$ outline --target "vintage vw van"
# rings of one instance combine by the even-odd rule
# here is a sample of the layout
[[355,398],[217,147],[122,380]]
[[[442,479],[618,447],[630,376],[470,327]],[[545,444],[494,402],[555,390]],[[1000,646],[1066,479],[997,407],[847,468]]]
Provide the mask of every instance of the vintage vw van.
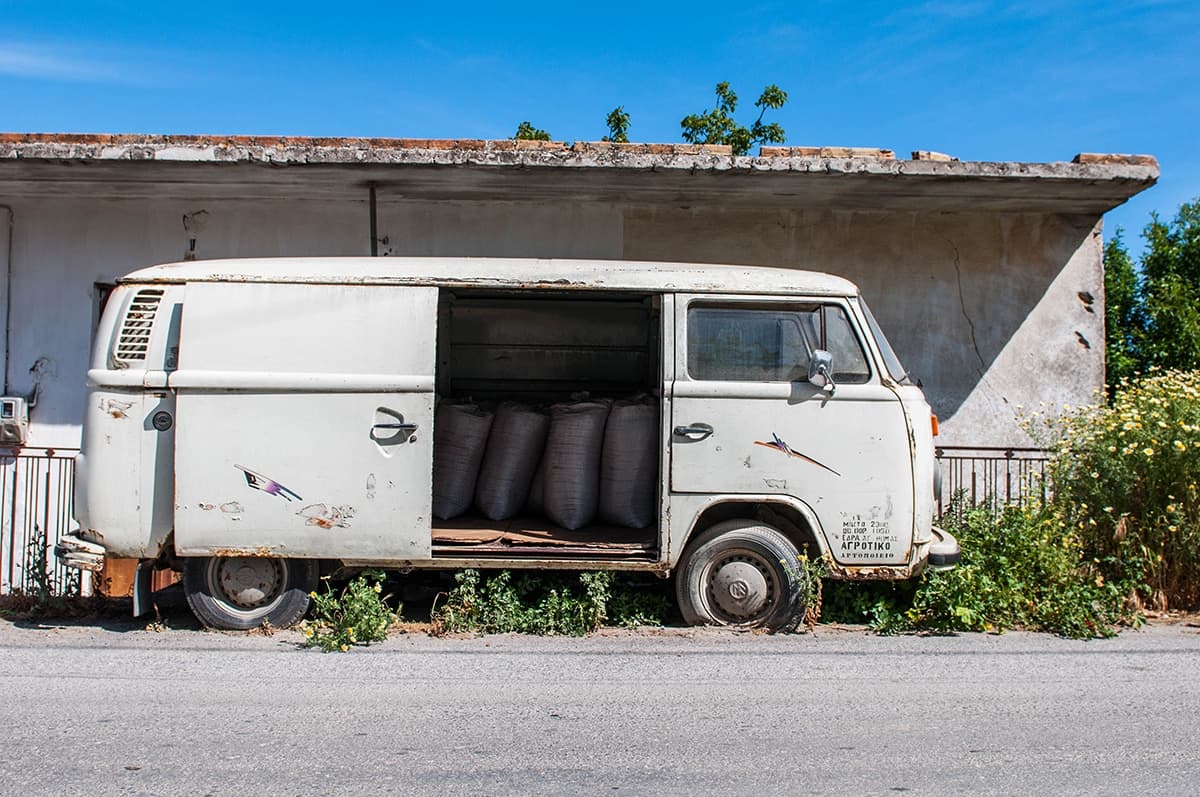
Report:
[[[919,388],[911,383],[854,285],[836,276],[799,270],[671,263],[465,258],[328,258],[195,261],[146,268],[122,279],[103,313],[93,353],[74,508],[80,529],[58,545],[59,556],[73,566],[99,570],[106,555],[140,559],[134,612],[145,611],[152,568],[182,570],[188,601],[201,622],[217,628],[282,627],[302,618],[319,574],[339,568],[532,568],[644,570],[672,577],[686,622],[780,629],[801,614],[806,576],[798,557],[823,558],[831,578],[900,579],[958,560],[958,543],[932,526],[936,478],[931,411]],[[439,447],[464,449],[463,440],[434,427],[442,407],[469,401],[481,417],[507,402],[534,412],[582,401],[618,403],[633,397],[654,409],[640,439],[649,447],[651,515],[643,527],[616,524],[597,514],[566,526],[521,494],[517,514],[494,520],[469,505],[453,518],[434,516]],[[536,486],[527,479],[515,489],[562,496],[567,476],[544,464]],[[607,468],[605,441],[581,470]],[[552,416],[544,456],[557,439]],[[495,436],[474,446],[500,451]]]

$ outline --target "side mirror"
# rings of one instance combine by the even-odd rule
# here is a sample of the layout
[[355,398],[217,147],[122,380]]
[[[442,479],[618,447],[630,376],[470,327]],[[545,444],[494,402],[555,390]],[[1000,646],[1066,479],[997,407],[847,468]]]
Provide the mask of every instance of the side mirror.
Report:
[[836,386],[832,377],[832,355],[826,350],[817,349],[813,353],[809,364],[808,381],[832,395]]

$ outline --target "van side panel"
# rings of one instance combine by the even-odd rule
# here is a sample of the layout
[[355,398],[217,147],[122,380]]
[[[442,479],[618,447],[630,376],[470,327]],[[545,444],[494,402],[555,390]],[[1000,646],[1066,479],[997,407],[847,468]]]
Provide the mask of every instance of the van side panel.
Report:
[[[175,367],[182,286],[128,286],[118,287],[110,298],[97,332],[88,379],[88,396],[84,420],[81,452],[76,461],[76,489],[74,514],[81,527],[81,536],[104,545],[111,556],[153,558],[159,555],[173,527],[174,398],[165,388],[169,371]],[[171,423],[155,427],[155,416],[164,415]]]
[[425,287],[242,283],[189,284],[181,335],[180,368],[169,379],[177,393],[179,424],[176,451],[176,551],[183,555],[272,555],[290,557],[408,561],[429,559],[433,404],[437,288]]

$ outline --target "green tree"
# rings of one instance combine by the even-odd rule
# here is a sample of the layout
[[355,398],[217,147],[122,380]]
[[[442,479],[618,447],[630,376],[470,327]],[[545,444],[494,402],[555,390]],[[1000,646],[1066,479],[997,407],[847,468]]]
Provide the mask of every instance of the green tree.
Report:
[[630,114],[624,110],[623,106],[618,106],[609,113],[606,119],[606,124],[609,130],[609,134],[603,137],[601,141],[621,143],[629,143],[628,130],[630,123]]
[[1104,247],[1104,275],[1106,326],[1106,378],[1111,390],[1123,379],[1133,377],[1139,370],[1138,351],[1142,330],[1138,292],[1137,276],[1133,260],[1125,247],[1121,229]]
[[1146,365],[1164,368],[1193,369],[1200,368],[1200,201],[1182,204],[1173,221],[1165,224],[1154,214],[1143,235],[1149,246],[1142,259],[1142,282],[1141,289],[1145,331],[1143,358]]
[[784,129],[777,123],[764,124],[763,119],[767,109],[780,109],[788,99],[787,93],[774,84],[766,86],[755,104],[760,110],[758,116],[749,128],[736,122],[733,117],[738,101],[736,93],[731,90],[729,82],[719,82],[716,87],[717,103],[715,108],[698,114],[688,115],[681,120],[682,136],[689,143],[731,145],[734,155],[746,155],[754,144],[781,143],[787,138]]
[[1136,269],[1119,232],[1109,241],[1104,250],[1107,338],[1106,342],[1107,380],[1111,385],[1153,367],[1188,370],[1200,368],[1200,199],[1181,206],[1173,220],[1164,223],[1155,213],[1142,233],[1146,248]]
[[535,127],[527,120],[519,123],[517,130],[514,136],[514,140],[527,140],[550,141],[552,136],[546,131]]

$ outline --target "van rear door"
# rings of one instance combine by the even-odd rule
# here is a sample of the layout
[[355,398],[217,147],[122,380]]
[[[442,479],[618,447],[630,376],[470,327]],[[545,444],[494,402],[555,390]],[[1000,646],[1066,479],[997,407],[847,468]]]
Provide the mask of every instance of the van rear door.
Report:
[[189,283],[184,300],[178,369],[169,380],[177,393],[175,547],[181,555],[252,555],[403,560],[428,559],[430,552],[431,467],[437,288],[416,287],[245,283]]

